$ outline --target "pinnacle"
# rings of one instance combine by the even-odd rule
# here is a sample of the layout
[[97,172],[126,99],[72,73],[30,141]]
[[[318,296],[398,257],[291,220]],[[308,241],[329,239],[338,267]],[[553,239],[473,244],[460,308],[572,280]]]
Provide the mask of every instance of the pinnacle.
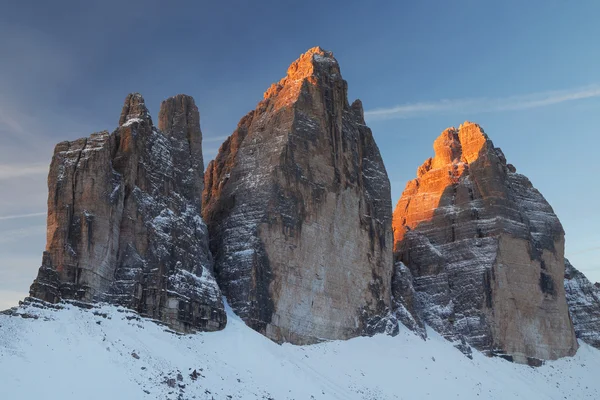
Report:
[[332,52],[325,50],[318,46],[309,49],[289,66],[286,77],[282,79],[277,83],[272,85],[264,94],[264,98],[266,99],[278,94],[281,89],[285,86],[306,80],[316,84],[319,77],[326,76],[332,77],[336,79],[341,79],[339,65]]
[[337,66],[337,61],[334,57],[332,52],[325,50],[318,46],[316,46],[301,54],[299,58],[291,64],[288,70],[288,77],[294,76],[295,79],[300,79],[299,75],[305,75],[302,77],[307,77],[313,74],[316,68],[320,68],[324,64],[332,64]]
[[131,93],[126,97],[119,121],[119,126],[121,126],[132,120],[145,120],[150,122],[150,125],[152,122],[151,117],[145,103],[144,99],[141,94],[136,92],[137,93]]
[[334,59],[333,55],[334,54],[330,51],[325,50],[319,46],[314,46],[316,47],[311,48],[304,53],[301,57],[302,58],[303,56],[318,55],[320,56],[329,58]]
[[180,133],[191,129],[198,134],[200,134],[198,109],[192,96],[184,94],[179,94],[168,98],[161,103],[158,119],[158,128],[166,134],[172,134],[174,130]]

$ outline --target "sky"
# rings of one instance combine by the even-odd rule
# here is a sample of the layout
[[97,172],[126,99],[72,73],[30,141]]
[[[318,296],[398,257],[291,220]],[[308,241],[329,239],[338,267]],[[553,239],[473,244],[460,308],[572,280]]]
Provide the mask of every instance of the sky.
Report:
[[54,144],[116,127],[123,102],[129,92],[141,92],[155,120],[161,100],[182,92],[193,96],[200,110],[205,161],[213,159],[222,141],[232,133],[240,118],[255,107],[270,84],[285,76],[288,65],[308,49],[318,45],[333,52],[340,64],[343,77],[348,81],[350,101],[360,98],[383,157],[392,186],[392,201],[395,206],[407,181],[415,177],[418,165],[433,154],[432,142],[446,127],[457,126],[466,120],[478,122],[520,173],[526,174],[553,207],[566,230],[566,257],[593,281],[600,281],[600,191],[598,153],[600,149],[600,48],[596,43],[600,35],[600,2],[593,0],[467,1],[307,1],[217,2],[195,1],[22,1],[3,4],[0,20],[0,258],[0,310],[24,297],[39,267],[45,242],[46,180]]

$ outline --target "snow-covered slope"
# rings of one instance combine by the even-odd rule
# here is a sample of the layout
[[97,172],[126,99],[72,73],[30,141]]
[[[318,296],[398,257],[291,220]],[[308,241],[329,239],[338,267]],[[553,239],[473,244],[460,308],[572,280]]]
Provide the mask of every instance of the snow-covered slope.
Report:
[[432,330],[428,331],[429,339],[425,341],[403,327],[397,337],[381,335],[307,346],[278,345],[250,329],[228,309],[228,324],[224,331],[189,335],[178,335],[126,309],[105,305],[88,310],[69,305],[60,310],[41,309],[28,305],[16,311],[27,317],[0,315],[0,391],[5,399],[200,399],[343,399],[483,399],[600,399],[600,351],[582,343],[575,357],[549,362],[538,368],[514,364],[499,358],[488,358],[475,351],[471,361]]

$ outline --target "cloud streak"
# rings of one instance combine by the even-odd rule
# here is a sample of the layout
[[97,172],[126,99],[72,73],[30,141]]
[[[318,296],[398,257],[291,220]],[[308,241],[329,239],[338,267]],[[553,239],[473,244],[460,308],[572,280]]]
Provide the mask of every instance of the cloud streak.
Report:
[[224,142],[229,136],[216,136],[211,137],[204,137],[203,139],[203,143],[209,143],[220,142]]
[[42,216],[46,216],[48,214],[45,212],[38,212],[38,213],[18,214],[14,215],[0,216],[0,220],[9,220],[16,219],[29,218]]
[[0,107],[0,126],[4,125],[12,132],[16,134],[22,134],[26,132],[25,128],[15,119],[6,111],[4,107]]
[[471,98],[445,99],[429,102],[410,103],[387,108],[369,110],[365,112],[365,118],[372,120],[380,120],[400,118],[407,118],[431,115],[453,113],[480,113],[524,110],[548,106],[577,100],[600,97],[600,85],[589,85],[589,86],[565,90],[541,92],[500,98]]
[[16,241],[33,236],[38,235],[42,235],[46,233],[46,225],[36,225],[29,227],[9,230],[0,233],[0,243],[7,243]]
[[591,252],[596,251],[600,251],[600,246],[594,246],[596,247],[592,247],[577,251],[573,253],[570,254],[572,255],[577,255]]
[[20,178],[25,176],[38,175],[47,175],[49,170],[48,164],[0,164],[0,181],[8,179]]

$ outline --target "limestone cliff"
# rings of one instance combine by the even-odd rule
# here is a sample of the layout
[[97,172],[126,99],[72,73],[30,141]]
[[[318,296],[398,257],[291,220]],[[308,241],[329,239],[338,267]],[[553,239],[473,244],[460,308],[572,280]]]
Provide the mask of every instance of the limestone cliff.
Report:
[[208,226],[218,282],[232,307],[251,327],[277,342],[312,343],[324,339],[342,339],[382,331],[389,327],[382,317],[389,313],[391,305],[392,245],[390,184],[379,151],[369,128],[365,125],[362,106],[359,100],[350,105],[347,100],[347,83],[342,79],[338,63],[331,53],[314,47],[289,66],[287,76],[267,90],[257,108],[242,119],[234,133],[223,143],[215,160],[206,168],[203,201],[203,216]]
[[132,93],[126,99],[117,129],[111,134],[105,131],[71,142],[62,142],[56,146],[48,178],[48,199],[47,244],[39,274],[31,287],[31,296],[52,302],[68,299],[84,301],[107,301],[137,310],[143,315],[158,319],[179,330],[217,330],[224,327],[226,319],[219,289],[213,276],[213,262],[208,247],[208,230],[200,217],[203,167],[198,108],[190,96],[178,95],[163,102],[159,116],[159,129],[155,128],[141,95]]
[[[525,176],[518,174],[478,125],[467,122],[458,129],[448,128],[434,143],[435,157],[429,159],[417,170],[417,179],[409,181],[393,214],[394,246],[395,258],[405,264],[412,272],[417,307],[425,321],[444,336],[458,343],[465,341],[480,350],[522,362],[532,363],[574,354],[577,348],[573,326],[569,317],[563,284],[564,266],[564,231],[551,207]],[[468,353],[464,343],[457,345]]]

